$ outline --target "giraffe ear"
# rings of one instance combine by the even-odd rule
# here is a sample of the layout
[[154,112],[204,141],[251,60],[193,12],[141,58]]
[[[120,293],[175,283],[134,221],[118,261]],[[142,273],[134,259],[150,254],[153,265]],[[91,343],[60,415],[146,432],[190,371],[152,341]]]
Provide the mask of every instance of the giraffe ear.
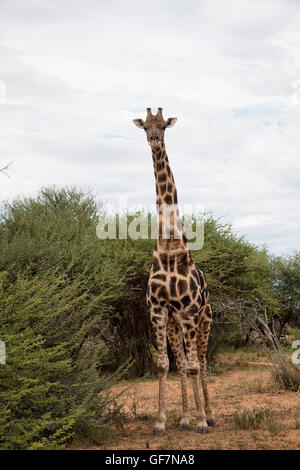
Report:
[[134,119],[133,122],[136,126],[143,129],[144,127],[144,121],[141,119]]
[[174,126],[177,120],[177,118],[168,118],[166,122],[166,128]]

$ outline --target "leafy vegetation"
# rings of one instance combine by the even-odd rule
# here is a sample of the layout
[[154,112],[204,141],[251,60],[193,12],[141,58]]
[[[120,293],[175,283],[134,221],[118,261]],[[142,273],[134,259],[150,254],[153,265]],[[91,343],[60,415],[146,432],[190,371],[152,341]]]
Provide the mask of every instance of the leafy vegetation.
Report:
[[234,415],[234,421],[236,426],[240,429],[253,429],[257,428],[264,422],[265,422],[270,414],[270,410],[262,408],[254,408],[252,409],[248,409],[240,411],[236,411]]
[[274,274],[273,287],[274,294],[280,302],[280,309],[282,322],[291,324],[292,325],[300,327],[300,252],[295,252],[289,257],[275,257],[272,262],[273,270]]
[[[0,447],[10,449],[59,448],[80,435],[86,438],[101,439],[104,430],[120,419],[121,411],[109,393],[110,385],[126,372],[130,364],[123,360],[124,366],[109,374],[100,374],[98,368],[103,352],[98,333],[105,323],[104,317],[111,312],[113,301],[127,295],[125,288],[130,273],[124,273],[116,262],[113,266],[107,250],[100,245],[92,257],[96,206],[91,196],[79,192],[49,189],[42,191],[38,198],[15,202],[3,210],[1,221],[1,239],[0,310],[1,338],[6,344],[7,360],[5,365],[0,366]],[[88,342],[94,338],[93,347],[89,348]]]

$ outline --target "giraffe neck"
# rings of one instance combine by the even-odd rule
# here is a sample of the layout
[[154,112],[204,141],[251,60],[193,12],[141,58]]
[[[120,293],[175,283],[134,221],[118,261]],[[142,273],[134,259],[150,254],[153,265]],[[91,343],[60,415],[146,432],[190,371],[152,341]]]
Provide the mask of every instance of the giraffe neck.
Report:
[[157,248],[164,251],[175,250],[187,250],[186,245],[186,239],[180,217],[177,199],[177,192],[173,175],[165,148],[164,143],[160,149],[152,149],[152,154],[155,178],[156,182],[156,201],[158,217],[158,231]]
[[173,174],[171,170],[168,158],[165,148],[165,144],[162,144],[162,148],[158,150],[152,148],[152,154],[154,170],[155,177],[156,183],[156,201],[157,205],[165,204],[169,206],[172,205],[177,204],[177,192],[174,179]]

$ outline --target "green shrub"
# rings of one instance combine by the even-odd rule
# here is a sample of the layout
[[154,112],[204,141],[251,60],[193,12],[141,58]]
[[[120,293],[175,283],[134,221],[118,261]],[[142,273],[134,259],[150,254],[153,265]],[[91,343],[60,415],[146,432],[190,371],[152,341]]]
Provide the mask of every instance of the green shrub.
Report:
[[237,427],[241,429],[252,429],[257,428],[264,422],[265,422],[270,414],[270,410],[261,408],[262,409],[255,408],[249,409],[241,411],[236,411],[234,417],[234,422]]
[[275,257],[272,259],[273,275],[273,294],[278,300],[280,302],[281,320],[283,324],[288,322],[290,326],[300,327],[300,252],[298,251],[287,257]]
[[121,412],[120,407],[107,396],[107,388],[117,379],[111,376],[99,377],[94,363],[88,370],[73,360],[83,335],[84,326],[74,333],[70,329],[68,316],[80,309],[84,313],[87,307],[84,284],[80,283],[81,296],[77,284],[59,276],[55,270],[45,278],[37,276],[30,278],[20,274],[12,283],[7,272],[0,273],[0,305],[1,337],[6,343],[6,364],[0,365],[0,399],[1,403],[0,422],[0,449],[20,449],[59,448],[69,442],[83,426],[95,429],[94,435],[101,439],[101,429],[108,427]]
[[[0,310],[1,340],[5,341],[7,357],[6,365],[0,365],[0,447],[4,449],[59,448],[70,442],[84,429],[86,434],[100,440],[104,430],[118,421],[122,414],[119,406],[107,393],[112,384],[128,371],[130,364],[123,358],[124,367],[113,373],[108,374],[101,371],[101,360],[105,346],[99,339],[99,331],[105,330],[105,317],[114,312],[114,302],[129,295],[125,287],[130,277],[130,265],[125,273],[117,263],[112,263],[108,248],[102,245],[95,236],[96,206],[90,196],[73,190],[56,191],[50,189],[42,191],[38,198],[16,201],[4,209],[1,219],[0,242]],[[86,345],[91,340],[93,344],[92,352],[86,353]]]

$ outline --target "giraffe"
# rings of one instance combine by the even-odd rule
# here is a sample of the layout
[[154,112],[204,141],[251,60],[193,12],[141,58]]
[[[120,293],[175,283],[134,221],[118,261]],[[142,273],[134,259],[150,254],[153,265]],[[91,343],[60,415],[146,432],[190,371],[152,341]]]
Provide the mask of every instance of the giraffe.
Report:
[[[165,433],[166,415],[165,397],[166,389],[166,380],[169,368],[169,360],[167,352],[167,338],[174,354],[181,381],[182,403],[183,410],[180,422],[180,428],[184,430],[188,429],[190,419],[187,390],[187,377],[191,377],[196,406],[197,433],[208,433],[208,426],[215,426],[215,421],[210,403],[206,379],[206,351],[212,317],[212,313],[206,281],[202,271],[193,262],[179,214],[176,188],[165,147],[164,138],[165,129],[174,125],[178,118],[169,118],[165,121],[162,114],[162,108],[158,108],[157,115],[152,115],[151,108],[147,108],[146,120],[138,119],[132,120],[137,127],[145,130],[148,142],[151,147],[156,185],[156,202],[158,213],[158,236],[156,241],[148,284],[146,297],[152,325],[156,336],[158,352],[157,366],[159,379],[159,400],[158,413],[154,428],[154,434],[159,435]],[[201,379],[205,405],[203,409],[200,393],[199,375]]]

